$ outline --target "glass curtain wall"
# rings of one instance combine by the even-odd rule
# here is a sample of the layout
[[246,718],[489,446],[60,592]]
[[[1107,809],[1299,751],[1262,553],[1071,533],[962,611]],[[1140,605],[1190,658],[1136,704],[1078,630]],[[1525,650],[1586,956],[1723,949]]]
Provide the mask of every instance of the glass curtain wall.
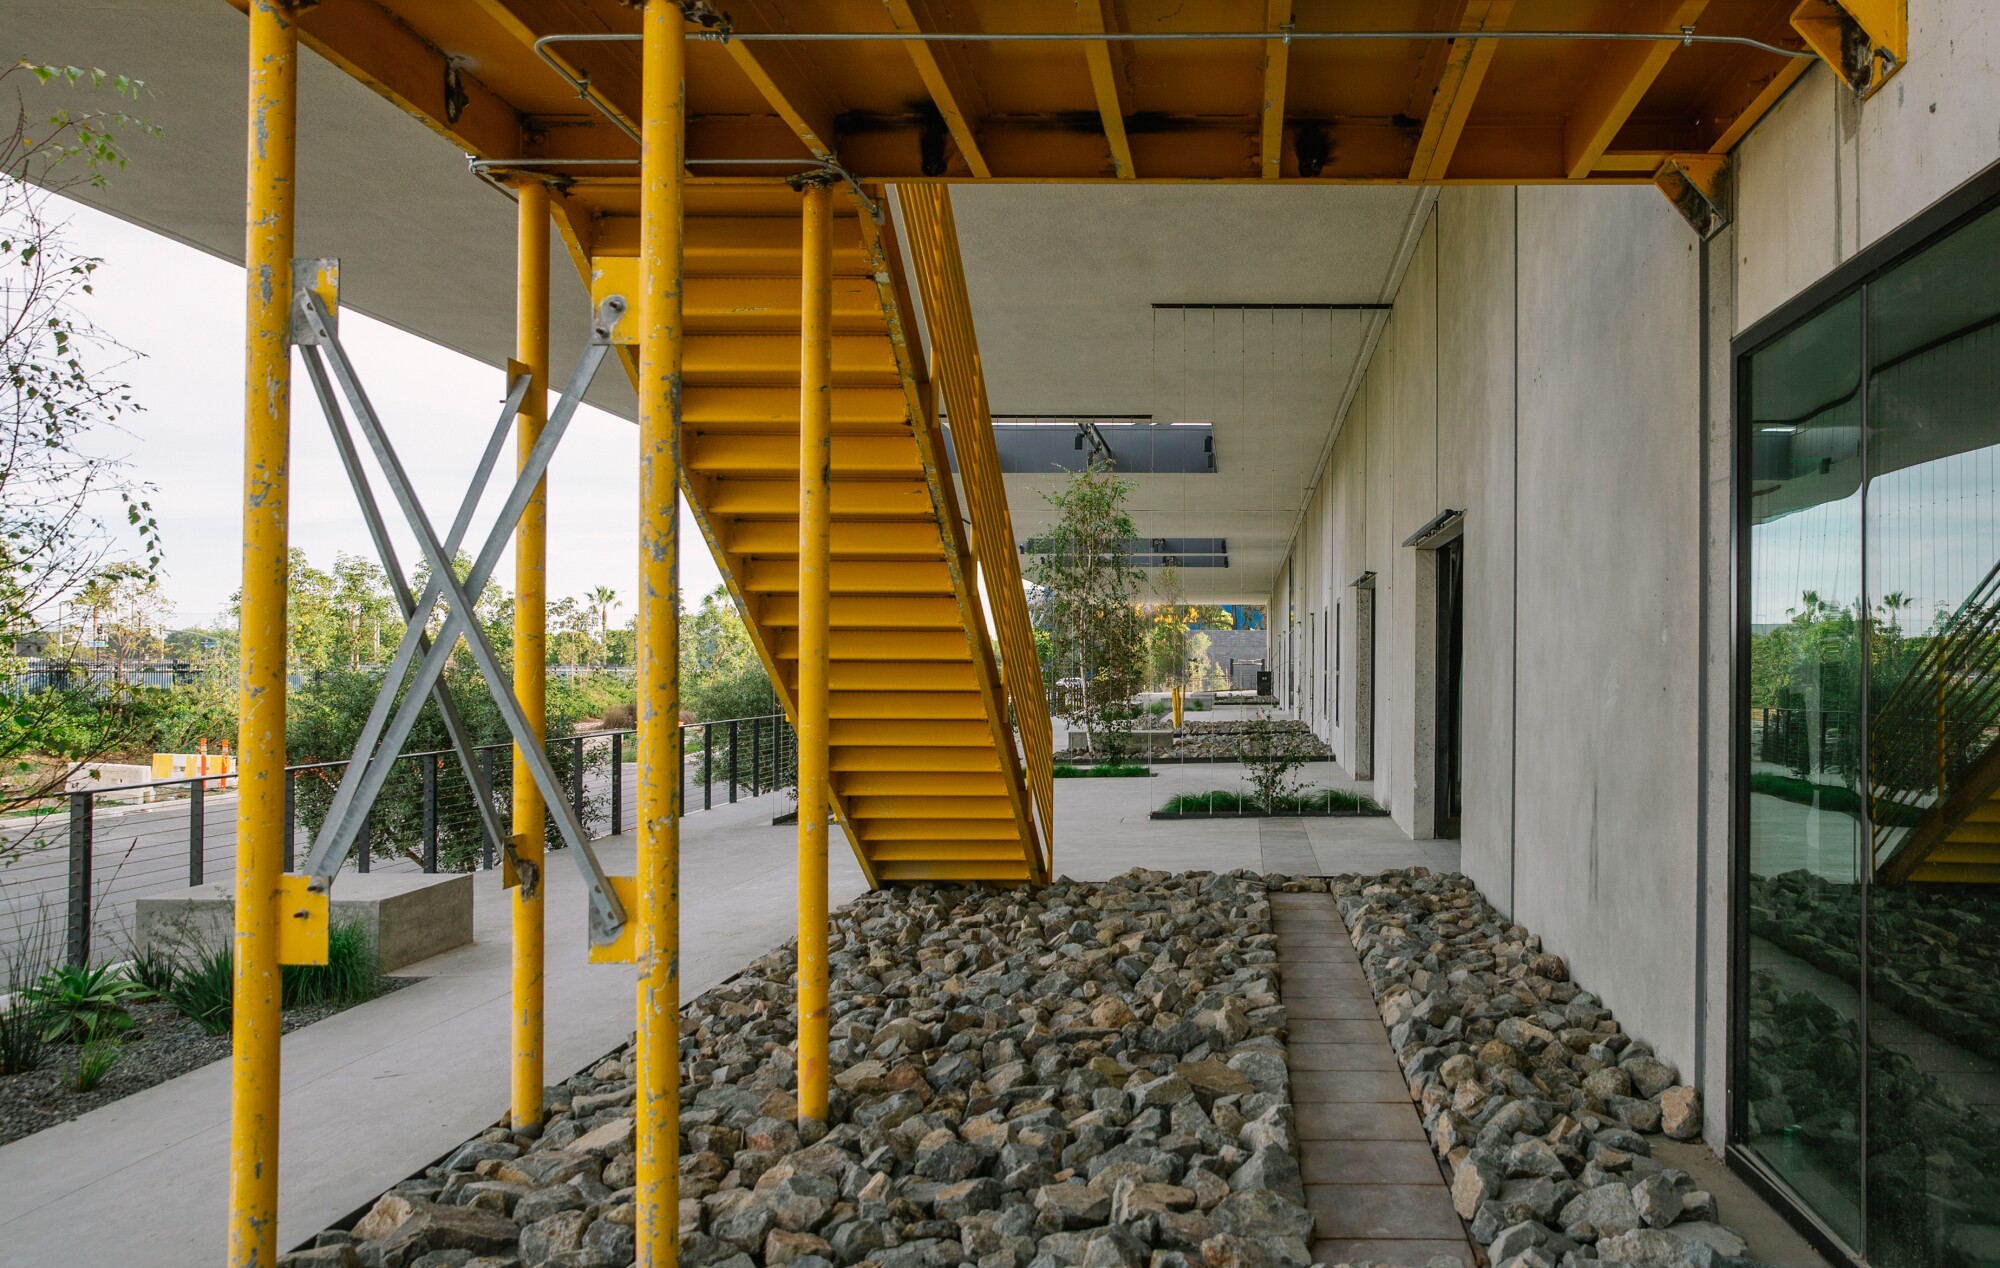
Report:
[[1747,354],[1741,366],[1748,642],[1746,813],[1742,814],[1748,942],[1740,964],[1738,1143],[1858,1258],[1895,1267],[2000,1265],[2000,211],[1989,212],[1931,243]]

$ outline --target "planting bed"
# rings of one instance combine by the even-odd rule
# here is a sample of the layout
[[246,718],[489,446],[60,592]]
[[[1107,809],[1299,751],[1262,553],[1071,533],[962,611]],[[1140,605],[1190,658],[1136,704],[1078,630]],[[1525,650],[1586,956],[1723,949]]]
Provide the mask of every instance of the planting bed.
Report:
[[[833,1096],[827,1128],[795,1126],[793,949],[772,953],[686,1007],[683,1020],[680,1263],[687,1268],[874,1263],[889,1268],[1082,1264],[1094,1268],[1304,1268],[1310,1227],[1299,1176],[1265,879],[1249,874],[1133,872],[1099,885],[1060,881],[1038,892],[926,887],[870,894],[834,914],[831,962]],[[621,1268],[633,1258],[634,1109],[631,1052],[622,1049],[550,1091],[550,1120],[538,1134],[494,1128],[382,1197],[351,1231],[330,1231],[287,1263],[484,1268]]]
[[1650,1141],[1662,1133],[1680,1141],[1698,1138],[1703,1118],[1699,1094],[1641,1040],[1625,1032],[1599,999],[1573,981],[1563,958],[1543,952],[1538,938],[1499,915],[1464,877],[1413,870],[1337,879],[1332,887],[1434,1148],[1451,1179],[1453,1203],[1497,1268],[1575,1268],[1597,1261],[1661,1268],[1712,1268],[1745,1255],[1745,1242],[1720,1222],[1715,1199],[1685,1173],[1654,1161]]

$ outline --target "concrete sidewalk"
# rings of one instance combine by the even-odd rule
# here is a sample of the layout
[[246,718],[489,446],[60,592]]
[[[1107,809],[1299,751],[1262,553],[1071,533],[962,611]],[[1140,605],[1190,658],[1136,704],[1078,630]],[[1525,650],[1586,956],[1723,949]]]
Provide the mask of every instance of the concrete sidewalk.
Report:
[[[284,1037],[280,1246],[293,1246],[495,1121],[507,1107],[510,986],[507,897],[495,872],[477,874],[474,945],[410,967],[418,983]],[[219,1062],[0,1149],[0,1264],[211,1265],[222,1261],[225,1241],[229,1063]],[[792,935],[796,918],[795,830],[768,823],[785,799],[767,797],[692,815],[683,822],[683,993],[690,999]],[[552,1084],[629,1038],[633,1023],[635,982],[632,967],[587,965],[581,885],[571,861],[555,853],[549,867],[546,1071]],[[835,850],[831,886],[835,904],[861,893],[862,878],[850,852]],[[630,838],[612,838],[597,845],[608,871],[631,872]]]
[[[509,997],[508,902],[494,872],[477,875],[474,945],[409,967],[416,984],[285,1036],[280,1246],[296,1245],[499,1119],[506,1107]],[[0,1264],[212,1265],[223,1258],[230,1068],[219,1062],[0,1149]],[[1146,816],[1174,793],[1239,787],[1242,770],[1232,765],[1164,765],[1152,779],[1059,781],[1056,786],[1056,872],[1080,879],[1100,879],[1138,868],[1304,870],[1307,850],[1321,872],[1353,872],[1416,864],[1455,869],[1456,842],[1411,842],[1387,819],[1152,821]],[[690,999],[793,935],[796,918],[795,829],[768,823],[784,799],[766,797],[691,815],[682,826],[683,995]],[[574,865],[557,853],[550,866],[547,1075],[552,1084],[628,1039],[633,1023],[635,979],[631,967],[585,964],[584,906]],[[836,906],[862,892],[861,871],[837,834],[830,890]],[[608,871],[631,872],[630,838],[597,843]],[[1329,762],[1307,770],[1312,783],[1358,787]]]

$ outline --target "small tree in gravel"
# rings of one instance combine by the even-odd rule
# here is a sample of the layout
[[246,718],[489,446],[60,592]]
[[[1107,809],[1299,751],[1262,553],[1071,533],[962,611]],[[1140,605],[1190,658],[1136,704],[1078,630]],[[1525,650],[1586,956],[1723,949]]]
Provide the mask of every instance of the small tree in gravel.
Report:
[[[1269,814],[1279,813],[1283,805],[1300,797],[1305,789],[1305,780],[1295,772],[1320,757],[1309,734],[1266,726],[1245,729],[1237,734],[1235,746],[1236,757],[1244,765],[1255,801]],[[1268,723],[1269,719],[1260,715],[1258,721]]]
[[1116,759],[1123,755],[1136,711],[1129,700],[1144,684],[1147,668],[1145,620],[1137,604],[1144,574],[1130,563],[1130,542],[1136,532],[1124,504],[1132,486],[1117,479],[1109,466],[1094,462],[1046,498],[1057,513],[1056,522],[1039,538],[1029,577],[1042,590],[1040,608],[1047,633],[1053,710],[1083,723],[1091,751]]

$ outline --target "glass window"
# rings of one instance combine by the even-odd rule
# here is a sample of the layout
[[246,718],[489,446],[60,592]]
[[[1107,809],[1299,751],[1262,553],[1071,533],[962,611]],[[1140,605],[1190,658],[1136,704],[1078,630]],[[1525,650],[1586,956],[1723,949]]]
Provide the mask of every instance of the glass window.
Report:
[[1858,1245],[1861,1196],[1860,1051],[1861,661],[1856,610],[1862,591],[1860,388],[1861,384],[1860,295],[1853,295],[1755,354],[1749,364],[1750,491],[1749,908],[1746,1144],[1836,1231]]
[[2000,455],[2000,213],[1994,211],[1869,284],[1868,590],[1874,622],[1869,671],[1873,873],[1869,894],[1868,1247],[1871,1261],[1893,1265],[1989,1264],[2000,1260],[2000,796]]
[[1747,527],[1743,558],[1749,659],[1742,733],[1748,759],[1743,856],[1749,942],[1740,963],[1738,1143],[1862,1259],[1893,1268],[1964,1268],[2000,1264],[2000,211],[1988,211],[1889,267],[1744,358],[1740,423]]

